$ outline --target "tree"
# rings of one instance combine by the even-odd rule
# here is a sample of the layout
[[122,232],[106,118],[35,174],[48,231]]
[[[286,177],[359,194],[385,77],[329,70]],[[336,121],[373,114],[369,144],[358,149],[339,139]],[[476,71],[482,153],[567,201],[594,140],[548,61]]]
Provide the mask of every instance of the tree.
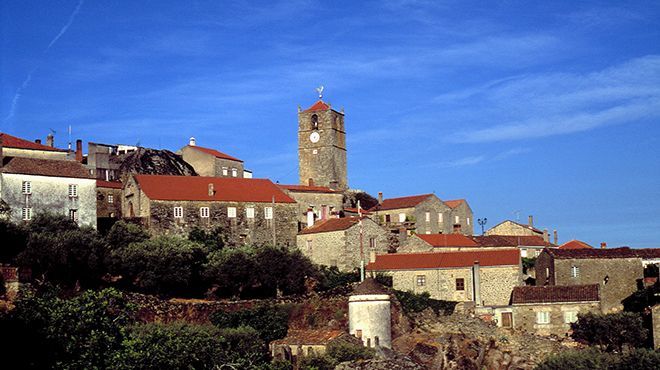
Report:
[[209,254],[208,261],[204,267],[204,276],[207,282],[214,286],[216,295],[222,297],[227,297],[240,298],[243,292],[256,284],[256,268],[253,260],[246,250],[239,248],[226,248]]
[[327,346],[326,353],[329,357],[333,358],[337,363],[348,361],[352,361],[369,359],[374,356],[374,351],[372,348],[361,346],[363,345],[344,341],[337,340],[332,342]]
[[225,243],[225,237],[224,239],[225,232],[222,227],[217,227],[211,231],[207,231],[198,227],[194,227],[188,234],[188,240],[204,245],[209,252],[219,250],[225,247]]
[[220,310],[213,313],[210,317],[210,321],[216,326],[220,328],[229,328],[250,327],[255,329],[261,339],[268,343],[274,340],[284,338],[288,330],[288,320],[289,314],[287,309],[283,306],[264,304],[248,309],[230,312]]
[[606,314],[598,314],[588,313],[578,316],[578,322],[571,324],[573,332],[571,337],[579,342],[590,345],[594,345],[607,351],[620,351],[626,348],[643,346],[646,340],[649,330],[643,329],[642,320],[639,314],[627,312],[620,313]]
[[205,260],[206,255],[202,247],[198,244],[179,237],[162,236],[140,242],[132,243],[125,247],[112,251],[113,265],[113,273],[122,275],[129,287],[145,293],[170,296],[175,295],[192,295],[202,288],[199,283],[201,267]]
[[27,242],[27,233],[25,229],[7,220],[0,218],[0,239],[3,243],[0,247],[0,263],[14,263],[17,256],[25,249]]
[[150,238],[149,234],[142,226],[122,221],[116,221],[111,228],[106,237],[106,240],[111,250],[127,247],[129,244],[142,242]]
[[253,258],[254,260],[257,272],[257,283],[273,296],[280,292],[284,295],[301,294],[305,292],[305,282],[308,277],[318,277],[318,272],[315,265],[297,249],[293,250],[283,247],[266,246],[257,248]]
[[319,267],[320,284],[319,289],[323,291],[333,289],[338,287],[345,286],[352,283],[360,281],[360,273],[357,269],[353,271],[349,272],[343,272],[339,270],[336,266],[327,266],[323,265]]

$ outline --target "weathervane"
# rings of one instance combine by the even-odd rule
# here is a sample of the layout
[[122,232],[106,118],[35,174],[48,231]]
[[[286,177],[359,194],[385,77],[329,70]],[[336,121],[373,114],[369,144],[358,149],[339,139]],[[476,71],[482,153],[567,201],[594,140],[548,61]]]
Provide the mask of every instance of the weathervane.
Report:
[[319,95],[319,99],[322,99],[322,93],[324,89],[324,86],[322,85],[320,86],[315,89],[318,93]]

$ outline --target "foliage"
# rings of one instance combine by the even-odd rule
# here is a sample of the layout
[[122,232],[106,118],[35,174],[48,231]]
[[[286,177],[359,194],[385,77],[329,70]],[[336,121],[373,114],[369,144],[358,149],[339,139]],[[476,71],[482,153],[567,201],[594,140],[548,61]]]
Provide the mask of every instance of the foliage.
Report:
[[395,295],[401,304],[404,312],[408,314],[420,312],[430,307],[436,314],[450,315],[453,312],[457,302],[438,300],[430,298],[430,294],[427,292],[417,294],[410,291],[405,291],[394,290]]
[[78,297],[66,300],[58,298],[51,292],[40,296],[29,294],[17,301],[15,309],[0,318],[0,330],[4,343],[0,343],[5,353],[22,353],[27,348],[38,348],[39,356],[14,356],[13,360],[18,362],[15,367],[27,369],[50,368],[113,368],[113,358],[116,352],[120,350],[124,336],[124,326],[131,321],[130,309],[120,292],[112,289],[99,291],[87,291]]
[[77,224],[67,216],[63,215],[48,213],[39,213],[28,223],[30,233],[46,233],[55,234],[75,230],[79,228]]
[[0,248],[0,263],[14,263],[17,255],[24,250],[27,242],[27,234],[26,229],[8,221],[0,218],[0,240],[2,241],[2,245]]
[[249,252],[238,248],[227,248],[210,253],[208,257],[208,261],[204,267],[204,278],[217,289],[215,293],[217,296],[239,298],[243,296],[243,291],[248,289],[256,284],[256,267],[253,259]]
[[149,239],[149,234],[142,226],[122,221],[116,221],[111,228],[106,237],[106,240],[111,250],[128,247],[129,244],[142,242]]
[[375,277],[375,280],[379,283],[384,286],[391,287],[389,288],[393,287],[393,276],[382,273],[377,273]]
[[257,248],[253,258],[255,263],[257,275],[257,282],[265,292],[269,292],[271,297],[279,293],[286,295],[301,294],[305,292],[305,282],[307,278],[319,276],[316,266],[296,248],[292,250],[285,247],[280,247],[267,246]]
[[225,240],[224,236],[225,232],[222,227],[218,227],[210,231],[207,231],[198,227],[194,227],[188,234],[188,239],[191,241],[196,242],[205,246],[208,251],[213,251],[222,249],[225,245]]
[[625,311],[633,312],[642,313],[649,308],[660,302],[660,280],[654,284],[654,285],[641,290],[636,291],[630,296],[623,300],[624,308]]
[[329,266],[322,265],[319,269],[319,273],[320,281],[319,290],[324,291],[333,289],[338,287],[345,286],[351,283],[358,282],[360,281],[360,273],[357,269],[353,271],[349,272],[343,272],[339,270],[336,266]]
[[263,304],[250,309],[246,309],[233,312],[219,311],[214,312],[210,317],[210,321],[216,326],[220,328],[229,328],[250,327],[256,330],[258,336],[267,343],[277,339],[283,338],[287,335],[289,311],[283,306]]
[[579,315],[577,323],[570,324],[573,331],[572,336],[576,341],[587,344],[596,346],[607,351],[618,351],[630,347],[640,347],[644,345],[648,334],[648,330],[644,329],[642,324],[642,320],[639,314],[627,312],[607,314],[599,314],[587,313],[583,315]]
[[326,351],[326,355],[334,359],[338,363],[347,361],[351,361],[369,359],[374,356],[374,349],[357,344],[338,340],[330,343],[327,347]]
[[537,258],[535,257],[523,257],[521,258],[522,262],[523,272],[528,274],[528,270],[534,268]]
[[1,273],[0,276],[0,297],[4,296],[6,292],[5,282],[4,277]]
[[318,355],[316,356],[311,356],[303,357],[300,363],[300,369],[305,370],[332,370],[336,368],[337,363],[330,357],[326,355]]
[[178,237],[160,236],[152,239],[130,244],[126,247],[112,251],[113,260],[116,261],[113,272],[121,275],[127,280],[132,288],[145,293],[167,295],[186,295],[194,292],[195,287],[199,287],[199,277],[201,268],[206,256],[201,245]]
[[576,350],[564,351],[560,353],[549,357],[537,366],[535,370],[562,370],[566,369],[579,370],[652,370],[660,368],[660,352],[647,349],[634,349],[625,353],[612,353],[602,352],[594,348],[590,348],[586,350]]

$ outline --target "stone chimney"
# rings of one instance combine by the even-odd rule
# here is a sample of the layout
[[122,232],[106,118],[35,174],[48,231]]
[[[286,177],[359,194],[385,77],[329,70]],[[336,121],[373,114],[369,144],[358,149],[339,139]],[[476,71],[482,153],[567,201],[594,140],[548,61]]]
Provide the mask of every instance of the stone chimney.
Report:
[[83,157],[82,140],[80,139],[76,140],[75,160],[79,162],[81,162],[83,161]]
[[42,143],[42,140],[40,139],[35,139],[35,143],[40,144]]
[[544,229],[543,232],[543,239],[545,242],[549,242],[549,234],[547,229]]
[[313,178],[309,178],[308,181],[308,186],[314,186],[314,182]]
[[307,210],[307,227],[312,227],[314,224],[314,213],[312,209],[311,208]]
[[189,146],[196,146],[196,139],[193,137],[192,136],[189,140]]
[[558,233],[556,229],[554,230],[553,231],[553,236],[554,244],[557,245],[558,245]]
[[51,133],[50,132],[47,136],[46,141],[46,145],[50,147],[54,147],[54,135]]
[[473,292],[473,299],[476,306],[481,306],[480,285],[480,264],[478,260],[475,260],[472,270]]
[[208,196],[211,197],[215,195],[214,185],[213,183],[209,183],[208,186]]
[[382,204],[383,200],[383,192],[378,192],[378,204]]
[[528,225],[529,227],[533,227],[533,215],[529,215],[528,218]]
[[605,242],[601,242],[600,244],[600,248],[602,249],[606,249],[607,247],[607,243]]

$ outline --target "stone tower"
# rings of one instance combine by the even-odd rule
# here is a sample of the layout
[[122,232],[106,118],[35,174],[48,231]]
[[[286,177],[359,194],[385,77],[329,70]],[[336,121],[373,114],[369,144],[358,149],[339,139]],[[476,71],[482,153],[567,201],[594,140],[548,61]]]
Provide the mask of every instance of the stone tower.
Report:
[[349,333],[362,340],[364,345],[368,347],[374,347],[378,346],[391,348],[391,304],[390,297],[386,290],[372,278],[367,278],[357,287],[349,297]]
[[348,188],[347,177],[347,164],[346,137],[344,125],[344,114],[333,109],[326,103],[319,99],[316,103],[309,108],[298,112],[299,174],[300,184],[325,186],[338,190],[344,190]]

